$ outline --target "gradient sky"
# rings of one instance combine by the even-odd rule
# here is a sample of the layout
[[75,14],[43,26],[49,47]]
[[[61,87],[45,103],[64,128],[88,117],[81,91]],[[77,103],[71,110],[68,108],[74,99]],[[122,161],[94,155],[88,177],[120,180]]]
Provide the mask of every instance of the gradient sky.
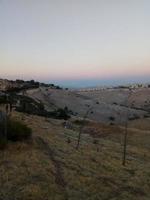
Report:
[[85,86],[103,84],[112,84],[134,81],[148,81],[150,77],[150,0],[0,0],[0,77],[13,79],[17,78],[30,79],[34,79],[47,82],[52,82],[74,86]]

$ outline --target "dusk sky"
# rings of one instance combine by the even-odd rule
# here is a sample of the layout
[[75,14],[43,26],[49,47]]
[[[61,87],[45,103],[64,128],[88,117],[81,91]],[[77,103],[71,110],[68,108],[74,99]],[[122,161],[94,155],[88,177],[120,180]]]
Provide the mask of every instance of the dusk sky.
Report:
[[16,79],[33,79],[41,81],[57,83],[68,86],[89,86],[111,84],[118,84],[132,82],[148,82],[150,79],[150,0],[0,0],[0,78]]

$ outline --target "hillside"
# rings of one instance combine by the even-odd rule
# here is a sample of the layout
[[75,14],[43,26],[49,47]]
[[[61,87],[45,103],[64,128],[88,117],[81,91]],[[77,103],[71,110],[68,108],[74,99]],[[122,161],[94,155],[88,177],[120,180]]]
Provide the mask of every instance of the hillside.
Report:
[[[122,124],[126,121],[127,113],[129,119],[144,118],[145,116],[149,116],[150,108],[150,88],[135,89],[128,99],[129,91],[128,89],[108,89],[96,91],[88,91],[84,92],[80,91],[62,90],[49,89],[43,87],[33,90],[27,91],[27,95],[37,100],[41,100],[45,104],[47,109],[54,109],[58,107],[64,108],[66,106],[73,111],[74,115],[81,117],[83,117],[88,110],[91,109],[88,115],[88,118],[99,122],[109,123]],[[110,119],[113,118],[113,121]]]
[[[126,167],[122,167],[122,159],[124,127],[110,126],[93,122],[89,122],[84,129],[81,140],[82,141],[79,150],[76,150],[77,137],[79,130],[79,126],[72,122],[73,124],[73,129],[65,129],[60,120],[49,119],[45,120],[45,118],[30,115],[26,115],[14,112],[12,117],[22,120],[33,129],[33,137],[31,142],[23,143],[9,143],[8,148],[4,151],[0,151],[0,177],[0,199],[7,199],[12,200],[16,199],[29,200],[68,200],[85,199],[94,200],[99,199],[104,200],[108,199],[125,200],[146,200],[150,199],[150,195],[149,191],[150,185],[150,157],[149,152],[150,148],[149,144],[150,138],[150,131],[138,129],[138,122],[134,124],[134,128],[129,129],[128,148],[127,163]],[[149,119],[146,127],[150,129]]]
[[[16,120],[28,126],[32,131],[32,139],[14,142],[9,140],[6,148],[0,151],[0,199],[17,200],[78,200],[76,199],[87,200],[150,200],[150,195],[149,191],[150,185],[150,116],[150,88],[136,88],[129,98],[129,89],[125,88],[119,89],[114,88],[95,91],[66,90],[47,85],[41,85],[37,88],[22,88],[16,91],[3,91],[0,95],[0,110],[4,112],[8,103],[12,106],[12,111],[10,114],[10,119]],[[125,126],[127,129],[127,150],[126,165],[122,166],[123,158],[123,151],[125,132]],[[77,142],[79,137],[79,133],[81,133],[79,147],[77,150]]]

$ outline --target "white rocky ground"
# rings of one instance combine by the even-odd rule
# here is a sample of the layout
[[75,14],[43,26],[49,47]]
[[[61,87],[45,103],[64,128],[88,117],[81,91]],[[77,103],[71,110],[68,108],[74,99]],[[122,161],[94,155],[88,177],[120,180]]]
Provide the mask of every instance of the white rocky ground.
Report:
[[36,89],[27,91],[27,94],[37,100],[43,101],[49,111],[59,107],[63,108],[66,106],[75,113],[78,117],[83,117],[87,111],[87,110],[91,109],[88,115],[88,118],[94,120],[103,122],[114,123],[124,123],[127,117],[130,118],[141,118],[145,117],[149,115],[150,107],[150,88],[135,89],[131,92],[127,89],[104,89],[96,91],[82,91],[78,90],[74,91],[69,90],[65,90],[47,89],[43,87],[43,88]]

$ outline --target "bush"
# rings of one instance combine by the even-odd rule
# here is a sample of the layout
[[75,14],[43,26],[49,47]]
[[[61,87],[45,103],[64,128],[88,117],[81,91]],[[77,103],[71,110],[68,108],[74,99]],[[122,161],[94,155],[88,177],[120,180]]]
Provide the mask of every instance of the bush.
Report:
[[88,125],[89,121],[87,120],[76,120],[75,119],[74,124],[81,126]]
[[109,119],[109,120],[114,121],[115,121],[115,117],[110,116]]
[[31,138],[32,132],[32,130],[24,124],[21,122],[14,120],[8,120],[7,127],[8,127],[7,134],[7,139],[13,141],[20,141],[25,140]]
[[5,135],[5,119],[1,117],[3,116],[1,114],[0,123],[0,149],[4,149],[7,143],[7,139]]
[[60,108],[55,111],[50,114],[53,114],[56,119],[62,119],[67,120],[71,117],[68,115],[68,110],[67,112],[66,108],[64,109]]
[[96,138],[93,142],[93,144],[97,145],[99,142]]
[[61,90],[63,89],[59,86],[56,86],[55,89]]
[[110,125],[113,126],[115,124],[111,122]]
[[145,114],[143,117],[145,118],[149,118],[150,116]]
[[9,119],[7,119],[7,131],[5,134],[5,126],[6,126],[4,121],[1,121],[0,126],[0,149],[4,149],[6,147],[7,143],[8,140],[15,141],[21,141],[25,140],[30,139],[32,134],[32,130],[24,124],[21,122],[15,120]]
[[132,120],[130,121],[140,119],[140,116],[134,115],[135,116],[131,116],[127,119],[130,120]]
[[20,104],[17,108],[16,106],[16,111],[25,113],[29,114],[42,116],[45,117],[60,119],[64,119],[66,120],[70,118],[70,115],[68,115],[74,113],[70,110],[69,110],[67,106],[63,109],[62,108],[58,108],[57,110],[50,112],[49,112],[44,108],[44,104],[41,102],[37,102],[33,99],[29,97],[25,96],[19,96]]
[[7,143],[7,139],[3,137],[0,137],[0,150],[2,150],[6,148]]

